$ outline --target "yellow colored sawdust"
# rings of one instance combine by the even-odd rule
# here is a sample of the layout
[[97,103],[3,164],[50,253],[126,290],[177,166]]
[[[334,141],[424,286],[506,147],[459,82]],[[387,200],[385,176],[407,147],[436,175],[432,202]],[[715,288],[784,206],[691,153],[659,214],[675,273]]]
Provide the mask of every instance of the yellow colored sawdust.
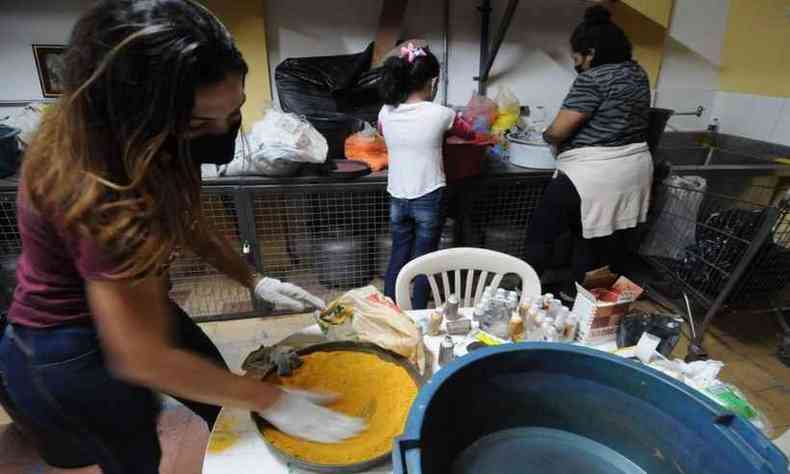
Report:
[[221,419],[220,419],[214,428],[214,432],[209,440],[208,451],[212,453],[219,453],[231,448],[240,439],[240,435],[236,431],[236,424],[235,420]]
[[318,352],[304,356],[304,365],[291,376],[280,379],[274,374],[267,381],[301,389],[330,392],[338,394],[342,397],[328,408],[353,416],[364,418],[368,424],[367,430],[359,436],[337,444],[321,444],[294,438],[284,434],[271,427],[263,429],[263,436],[283,452],[308,463],[323,465],[346,465],[369,461],[389,453],[392,448],[393,439],[402,433],[409,410],[418,392],[418,386],[404,368],[371,354],[348,351]]

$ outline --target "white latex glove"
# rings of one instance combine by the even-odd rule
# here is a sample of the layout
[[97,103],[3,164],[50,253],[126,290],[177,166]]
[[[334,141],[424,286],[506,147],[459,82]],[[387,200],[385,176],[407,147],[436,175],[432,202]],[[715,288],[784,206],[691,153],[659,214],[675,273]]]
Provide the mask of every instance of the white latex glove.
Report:
[[302,312],[311,309],[324,309],[326,306],[324,301],[301,288],[290,283],[285,283],[273,278],[263,277],[257,284],[255,290],[255,295],[259,298],[274,304],[276,309],[298,312]]
[[366,429],[366,424],[363,419],[348,416],[331,410],[320,405],[336,401],[337,395],[289,389],[283,389],[283,394],[275,404],[260,413],[262,417],[282,432],[291,436],[319,443],[337,443],[356,436]]

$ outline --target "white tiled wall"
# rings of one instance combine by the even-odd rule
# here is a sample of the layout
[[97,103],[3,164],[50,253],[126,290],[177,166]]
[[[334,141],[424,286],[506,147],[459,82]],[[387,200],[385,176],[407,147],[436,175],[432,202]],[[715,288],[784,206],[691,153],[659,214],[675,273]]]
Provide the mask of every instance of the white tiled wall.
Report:
[[759,140],[790,145],[790,98],[760,96],[720,91],[716,94],[712,114],[719,119],[721,132]]
[[790,98],[786,98],[779,118],[770,141],[773,142],[785,145],[790,146]]
[[687,112],[694,111],[699,106],[704,107],[704,111],[701,117],[691,116],[677,116],[670,119],[668,126],[668,130],[673,131],[685,131],[704,130],[712,120],[712,113],[717,92],[715,89],[695,88],[660,88],[656,93],[655,107],[671,109],[677,112]]
[[685,112],[694,111],[699,106],[705,107],[702,117],[690,116],[677,116],[672,118],[669,123],[669,130],[696,130],[705,129],[712,119],[711,114],[719,84],[718,67],[697,53],[673,38],[668,38],[666,45],[665,55],[657,85],[655,106],[672,109],[678,112]]

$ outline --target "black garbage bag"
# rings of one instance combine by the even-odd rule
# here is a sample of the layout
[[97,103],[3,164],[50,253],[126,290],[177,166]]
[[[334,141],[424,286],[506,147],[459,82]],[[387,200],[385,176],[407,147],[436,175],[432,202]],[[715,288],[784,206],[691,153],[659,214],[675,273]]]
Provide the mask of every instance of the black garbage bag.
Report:
[[682,319],[673,315],[659,314],[638,312],[626,315],[621,321],[617,335],[617,344],[618,348],[635,346],[644,333],[647,332],[661,339],[657,351],[665,357],[669,357],[680,339]]
[[362,128],[362,121],[375,124],[383,103],[378,92],[378,84],[382,75],[382,68],[371,69],[374,44],[372,43],[362,52],[357,54],[287,59],[275,68],[275,82],[282,111],[303,115],[327,139],[329,146],[328,159],[341,159],[345,157],[344,148],[346,138]]
[[4,178],[12,176],[17,173],[20,165],[22,152],[17,137],[21,131],[18,129],[9,127],[4,125],[0,125],[0,178]]
[[[766,209],[731,209],[710,214],[702,222],[698,223],[696,231],[696,243],[685,248],[683,258],[675,264],[674,269],[679,278],[701,292],[710,296],[715,296],[721,291],[756,236],[766,217]],[[788,282],[782,271],[790,267],[781,265],[787,258],[784,251],[773,244],[772,235],[769,235],[755,260],[750,273],[757,281],[744,281],[743,289],[773,291],[780,289]],[[772,271],[778,266],[779,272]]]
[[720,242],[724,245],[738,240],[750,242],[756,234],[765,216],[765,209],[759,209],[751,210],[747,209],[731,209],[723,211],[709,214],[702,223],[697,225],[696,239],[698,243],[705,241],[709,241]]
[[783,247],[772,242],[768,242],[760,251],[754,262],[753,268],[748,272],[743,281],[742,292],[747,292],[751,295],[764,294],[769,295],[782,290],[790,284],[790,249]]

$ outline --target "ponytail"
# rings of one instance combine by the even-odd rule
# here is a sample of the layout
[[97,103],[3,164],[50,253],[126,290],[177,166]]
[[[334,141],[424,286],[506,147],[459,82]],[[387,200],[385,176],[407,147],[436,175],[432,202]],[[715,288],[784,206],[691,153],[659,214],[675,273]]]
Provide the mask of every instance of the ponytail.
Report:
[[383,64],[383,72],[380,84],[380,94],[385,104],[389,105],[396,106],[405,101],[408,96],[409,74],[410,65],[406,58],[396,57],[391,57]]

